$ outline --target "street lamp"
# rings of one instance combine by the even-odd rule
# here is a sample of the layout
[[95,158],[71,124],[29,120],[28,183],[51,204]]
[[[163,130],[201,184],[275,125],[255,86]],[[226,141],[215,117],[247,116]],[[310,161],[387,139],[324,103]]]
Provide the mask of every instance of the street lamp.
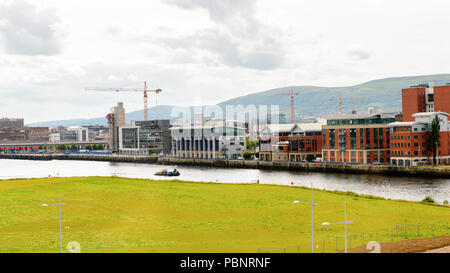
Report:
[[294,204],[299,204],[310,205],[312,210],[311,219],[311,236],[312,234],[311,241],[311,253],[314,253],[314,209],[313,211],[314,206],[318,206],[318,204],[313,202],[313,186],[311,181],[311,203],[303,202],[301,202],[297,200],[293,201]]
[[61,205],[65,205],[65,203],[61,203],[61,196],[60,183],[59,186],[59,203],[55,204],[42,204],[43,207],[45,207],[57,205],[59,206],[59,215],[60,233],[60,253],[63,253],[62,248],[62,226],[61,209]]
[[345,253],[347,253],[347,224],[353,224],[353,221],[347,221],[347,214],[346,199],[346,195],[345,197],[345,221],[343,222],[334,222],[336,223],[323,222],[322,225],[324,226],[336,224],[343,224],[345,227]]

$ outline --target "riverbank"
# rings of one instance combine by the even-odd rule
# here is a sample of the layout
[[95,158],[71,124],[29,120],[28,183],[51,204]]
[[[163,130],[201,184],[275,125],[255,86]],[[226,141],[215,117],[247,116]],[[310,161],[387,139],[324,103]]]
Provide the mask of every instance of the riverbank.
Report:
[[[42,203],[54,203],[58,201],[58,185],[61,185],[62,219],[63,227],[63,247],[73,240],[80,243],[82,252],[249,252],[310,252],[311,209],[305,206],[293,204],[294,199],[307,203],[311,197],[310,188],[254,184],[229,184],[188,182],[172,180],[165,181],[111,177],[74,177],[70,178],[17,179],[0,181],[0,252],[59,252],[59,216],[57,207],[42,207]],[[405,240],[404,229],[398,225],[424,223],[444,223],[450,220],[450,207],[424,204],[415,202],[399,201],[349,194],[347,198],[347,218],[355,223],[348,227],[352,248],[366,243],[376,234],[379,242]],[[314,201],[319,204],[314,211],[315,238],[318,252],[336,252],[343,249],[343,227],[338,225],[322,226],[321,222],[342,222],[344,215],[344,193],[314,190]],[[420,228],[420,237],[444,236],[445,229],[431,229],[423,224]],[[415,233],[409,229],[406,238],[415,238]],[[363,240],[358,242],[353,235],[357,235]],[[379,231],[387,229],[385,233]]]
[[275,162],[248,160],[231,160],[209,159],[198,159],[186,158],[164,157],[134,156],[122,155],[91,155],[69,154],[0,154],[0,159],[44,160],[73,160],[96,161],[121,162],[138,163],[148,163],[166,165],[177,165],[198,166],[220,168],[245,168],[250,169],[281,170],[311,172],[337,173],[360,174],[373,174],[391,176],[438,178],[450,178],[450,170],[447,166],[441,167],[403,167],[383,165],[367,165],[345,164],[304,163],[300,162]]

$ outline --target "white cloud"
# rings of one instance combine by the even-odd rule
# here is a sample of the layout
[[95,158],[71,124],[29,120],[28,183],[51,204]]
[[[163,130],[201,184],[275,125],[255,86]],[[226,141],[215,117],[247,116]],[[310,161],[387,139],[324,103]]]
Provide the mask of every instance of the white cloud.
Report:
[[371,53],[368,51],[360,49],[352,49],[348,51],[348,54],[353,58],[359,60],[366,60],[370,58],[371,57]]
[[[3,48],[0,52],[0,89],[2,116],[23,116],[26,122],[60,119],[104,116],[117,101],[124,101],[127,111],[142,109],[142,97],[138,95],[84,91],[84,87],[140,87],[145,80],[153,87],[165,90],[158,97],[158,104],[191,105],[194,97],[201,96],[204,104],[214,104],[234,97],[281,86],[298,85],[338,86],[355,84],[382,77],[444,73],[450,72],[450,39],[446,34],[450,19],[447,15],[450,3],[444,0],[419,1],[357,0],[334,1],[284,0],[275,1],[269,0],[210,0],[112,1],[108,0],[84,1],[36,0],[22,1],[0,0],[0,41]],[[155,102],[150,96],[150,105]]]
[[61,49],[61,45],[60,41],[62,33],[58,31],[58,27],[59,19],[52,10],[37,11],[36,7],[24,0],[18,0],[11,3],[0,2],[0,18],[1,16],[0,30],[1,40],[7,53],[15,54],[32,55],[54,55],[60,53]]

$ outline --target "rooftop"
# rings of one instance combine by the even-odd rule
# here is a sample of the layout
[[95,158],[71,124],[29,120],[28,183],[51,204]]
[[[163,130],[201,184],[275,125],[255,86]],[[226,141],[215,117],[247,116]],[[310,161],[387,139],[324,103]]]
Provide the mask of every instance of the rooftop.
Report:
[[439,114],[440,115],[450,116],[448,115],[450,114],[443,112],[418,112],[420,113],[416,113],[411,116],[414,117],[427,117]]
[[328,120],[337,119],[365,119],[378,116],[382,118],[393,118],[394,116],[395,115],[391,115],[379,113],[374,113],[370,114],[366,113],[363,113],[359,114],[352,114],[336,115],[328,117],[327,118]]

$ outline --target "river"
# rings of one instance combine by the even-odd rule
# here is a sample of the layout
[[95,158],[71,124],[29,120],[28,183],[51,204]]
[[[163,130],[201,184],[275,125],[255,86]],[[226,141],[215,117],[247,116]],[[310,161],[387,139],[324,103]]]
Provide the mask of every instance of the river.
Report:
[[312,181],[314,188],[329,190],[350,191],[360,194],[364,194],[393,199],[420,201],[427,196],[433,197],[437,203],[441,203],[445,200],[450,200],[450,179],[440,179],[405,177],[394,177],[377,175],[320,173],[313,173],[286,171],[278,171],[251,169],[214,168],[206,167],[182,166],[165,166],[153,164],[120,163],[93,161],[70,161],[60,160],[44,161],[0,159],[0,179],[21,178],[36,178],[52,176],[66,177],[81,176],[118,176],[122,177],[160,179],[174,179],[152,175],[163,168],[176,168],[182,173],[177,179],[189,181],[217,182],[226,183],[255,183],[258,179],[260,184],[268,184],[291,185],[291,181],[297,186],[305,186],[309,187]]

